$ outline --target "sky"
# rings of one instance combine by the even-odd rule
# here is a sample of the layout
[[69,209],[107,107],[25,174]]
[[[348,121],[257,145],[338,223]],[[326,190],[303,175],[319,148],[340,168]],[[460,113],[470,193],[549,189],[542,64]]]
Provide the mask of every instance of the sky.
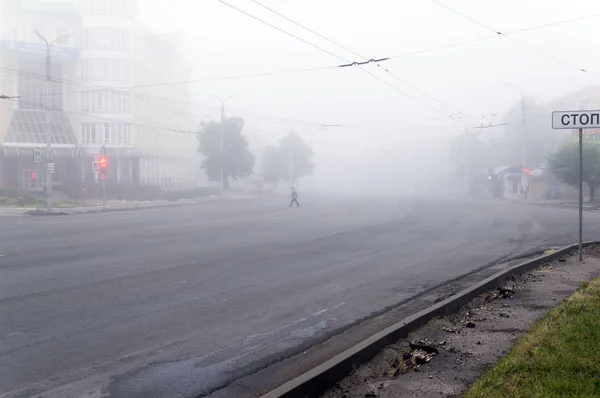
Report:
[[[140,0],[140,10],[145,24],[154,31],[180,34],[182,50],[193,70],[193,79],[203,79],[334,66],[365,59],[393,57],[387,61],[362,67],[334,68],[268,76],[195,83],[191,85],[195,103],[216,106],[221,105],[215,97],[234,96],[226,102],[227,114],[244,117],[248,132],[258,145],[274,143],[291,129],[298,131],[318,149],[325,153],[371,155],[376,159],[396,148],[418,147],[473,130],[481,124],[505,121],[508,109],[524,95],[542,103],[576,90],[600,84],[600,56],[594,39],[600,36],[600,2],[589,0],[518,0],[492,1],[470,0],[373,0],[369,1],[311,0],[232,0]],[[265,5],[346,48],[340,48],[259,6]],[[520,30],[585,16],[589,18],[506,36],[493,33]],[[491,36],[495,37],[463,45],[452,44]],[[266,22],[260,22],[228,6],[224,2]],[[319,129],[318,124],[336,124],[342,127]],[[426,52],[421,51],[442,46],[449,48]],[[302,43],[291,34],[313,44]],[[267,23],[289,33],[280,32]]]

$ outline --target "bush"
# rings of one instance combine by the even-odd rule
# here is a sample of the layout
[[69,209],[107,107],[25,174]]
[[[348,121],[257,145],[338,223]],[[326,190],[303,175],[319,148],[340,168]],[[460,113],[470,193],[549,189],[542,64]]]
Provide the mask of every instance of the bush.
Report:
[[220,193],[220,187],[199,187],[197,188],[188,190],[180,191],[172,191],[163,193],[162,198],[166,200],[172,201],[176,201],[180,199],[189,199],[208,196],[213,195]]
[[0,197],[15,198],[23,197],[27,197],[30,196],[28,192],[14,189],[4,189],[0,188]]
[[6,198],[6,200],[4,204],[7,206],[16,207],[19,203],[18,199],[16,198]]

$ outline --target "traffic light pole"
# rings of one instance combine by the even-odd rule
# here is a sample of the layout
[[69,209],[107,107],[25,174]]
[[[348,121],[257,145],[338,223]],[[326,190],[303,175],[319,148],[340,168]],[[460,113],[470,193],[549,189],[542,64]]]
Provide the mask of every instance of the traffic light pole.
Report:
[[[105,170],[102,170],[102,175],[101,173],[102,179],[102,193],[103,207],[103,211],[106,211],[106,179]],[[102,147],[102,155],[104,159],[106,156],[106,149],[104,145]]]
[[39,185],[38,178],[37,178],[39,174],[37,163],[35,165],[35,176],[36,174],[35,183],[35,198],[36,210],[39,210]]
[[50,99],[51,59],[51,45],[46,42],[47,46],[46,63],[45,99],[45,135],[47,156],[46,169],[46,211],[51,214],[52,210],[52,173],[50,169],[50,165],[52,162],[52,156],[51,139],[52,135],[51,131],[52,127],[50,109]]

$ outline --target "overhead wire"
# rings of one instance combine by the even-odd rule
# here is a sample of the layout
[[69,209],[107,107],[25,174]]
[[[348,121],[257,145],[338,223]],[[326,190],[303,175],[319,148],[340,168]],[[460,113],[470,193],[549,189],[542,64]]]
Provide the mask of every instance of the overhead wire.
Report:
[[441,114],[451,119],[460,121],[460,120],[438,109],[410,94],[372,73],[361,67],[358,63],[352,62],[344,58],[308,41],[272,24],[222,0],[215,0],[222,4],[270,27],[291,37],[311,46],[312,47],[331,55],[348,63],[348,66],[353,65],[358,67],[362,71],[391,88],[405,96],[423,105],[433,111]]
[[538,53],[568,66],[582,72],[592,74],[600,77],[600,74],[584,69],[565,60],[524,43],[512,37],[507,36],[500,31],[486,24],[481,22],[474,18],[445,4],[438,0],[430,0],[434,3],[445,9],[462,17],[486,29],[496,33],[496,35],[501,36],[510,41],[530,50]]
[[308,27],[285,15],[267,6],[256,0],[249,0],[252,2],[278,16],[303,29],[332,44],[368,62],[365,63],[373,62],[379,68],[383,70],[391,76],[419,92],[427,97],[458,114],[463,113],[433,96],[418,87],[405,79],[395,74],[388,69],[381,66],[380,61],[384,61],[389,58],[383,58],[379,60],[370,59],[367,57],[339,43]]
[[[216,112],[220,112],[220,108],[210,106],[187,101],[176,100],[148,95],[133,93],[125,89],[116,89],[107,87],[90,90],[84,90],[78,91],[79,93],[86,92],[100,91],[102,89],[109,92],[131,93],[135,97],[160,101],[167,103],[201,109],[208,109]],[[294,119],[288,119],[275,116],[258,114],[249,112],[236,112],[242,116],[252,118],[269,120],[281,123],[289,124],[290,122],[317,127],[326,124],[310,121],[306,121]],[[0,67],[0,70],[6,70],[10,73],[32,77],[40,79],[46,79],[45,75],[30,73]],[[64,79],[52,79],[52,81],[65,83],[83,87],[88,87],[80,82]],[[20,98],[35,97],[52,96],[57,94],[52,93],[44,94],[24,96],[15,96],[10,98]],[[202,114],[191,114],[188,116],[203,117],[211,117],[210,115]],[[168,111],[168,113],[188,115],[181,113]],[[62,96],[67,93],[61,93]]]

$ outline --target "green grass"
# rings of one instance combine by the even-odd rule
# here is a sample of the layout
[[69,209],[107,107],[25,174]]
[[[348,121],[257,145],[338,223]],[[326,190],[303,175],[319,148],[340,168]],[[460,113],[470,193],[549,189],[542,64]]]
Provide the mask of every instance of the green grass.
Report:
[[474,384],[465,395],[465,398],[490,398],[499,397],[503,398],[568,397],[576,398],[591,397],[600,397],[600,277],[586,283],[562,305],[552,310],[536,323],[529,333],[524,336],[507,357],[500,361]]

